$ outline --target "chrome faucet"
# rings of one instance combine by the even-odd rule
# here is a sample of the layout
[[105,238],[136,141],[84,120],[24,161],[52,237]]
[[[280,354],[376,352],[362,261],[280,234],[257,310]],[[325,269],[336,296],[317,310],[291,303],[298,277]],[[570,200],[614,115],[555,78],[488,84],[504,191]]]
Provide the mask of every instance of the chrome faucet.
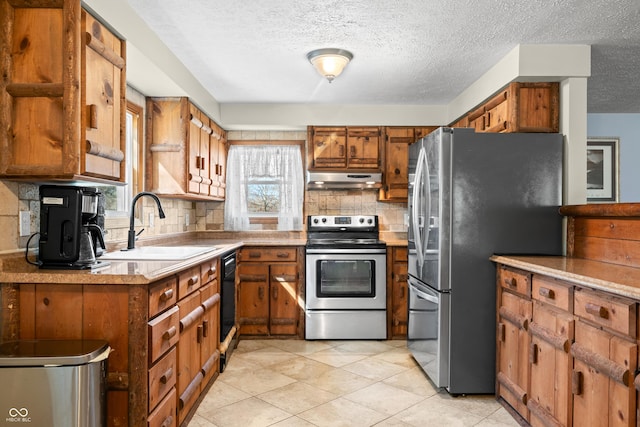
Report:
[[133,198],[131,203],[130,218],[130,227],[128,233],[128,241],[127,250],[135,249],[135,242],[136,238],[143,230],[136,234],[134,226],[134,219],[135,205],[138,199],[143,196],[148,196],[152,198],[156,203],[159,211],[158,214],[161,219],[165,218],[165,214],[161,205],[159,198],[154,194],[150,192],[143,192],[145,191],[139,193]]

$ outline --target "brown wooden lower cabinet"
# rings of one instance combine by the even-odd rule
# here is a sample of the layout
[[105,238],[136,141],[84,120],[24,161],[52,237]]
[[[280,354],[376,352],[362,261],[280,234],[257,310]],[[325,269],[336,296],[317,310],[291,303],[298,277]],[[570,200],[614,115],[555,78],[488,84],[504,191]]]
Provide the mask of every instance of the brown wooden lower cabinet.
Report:
[[638,364],[638,301],[603,291],[582,288],[580,284],[498,264],[497,283],[497,395],[532,426],[636,426],[638,421],[638,394],[634,380],[640,390],[640,379],[636,379]]
[[3,305],[0,321],[0,341],[20,339],[102,339],[107,341],[113,350],[108,359],[107,386],[107,426],[177,426],[184,423],[190,417],[207,386],[219,374],[219,287],[217,274],[219,257],[150,284],[0,284],[0,299]]
[[304,277],[303,270],[304,252],[302,247],[244,247],[239,251],[237,271],[238,295],[237,317],[240,325],[240,335],[249,336],[296,336],[300,338],[304,338],[303,312],[303,304],[299,303],[299,297],[303,295]]
[[388,327],[387,336],[392,339],[403,339],[407,337],[408,317],[408,252],[407,247],[387,247],[387,295]]

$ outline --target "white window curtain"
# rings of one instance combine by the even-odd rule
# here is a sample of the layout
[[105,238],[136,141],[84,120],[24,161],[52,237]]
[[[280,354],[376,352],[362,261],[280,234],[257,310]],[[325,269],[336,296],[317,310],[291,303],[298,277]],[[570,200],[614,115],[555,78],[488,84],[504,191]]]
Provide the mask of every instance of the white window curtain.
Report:
[[302,230],[303,224],[302,212],[303,204],[304,179],[300,146],[290,145],[278,146],[272,145],[256,146],[240,145],[232,145],[228,152],[226,195],[224,219],[224,230],[249,230],[249,220],[250,214],[247,204],[247,184],[251,179],[260,178],[271,178],[278,182],[280,187],[280,208],[278,214],[278,230]]

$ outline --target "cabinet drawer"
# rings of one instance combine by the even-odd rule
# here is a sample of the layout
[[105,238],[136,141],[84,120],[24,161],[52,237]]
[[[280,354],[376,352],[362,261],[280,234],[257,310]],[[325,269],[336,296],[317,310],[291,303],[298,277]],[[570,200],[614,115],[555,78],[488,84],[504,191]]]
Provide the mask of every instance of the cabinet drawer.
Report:
[[148,427],[177,427],[176,411],[177,403],[175,386],[174,387],[153,412],[148,416]]
[[148,383],[149,395],[149,410],[154,409],[156,406],[169,391],[175,387],[177,371],[176,358],[176,349],[174,348],[158,361],[149,371]]
[[499,286],[525,296],[531,296],[531,273],[521,270],[501,265],[498,271],[498,278]]
[[178,279],[178,298],[181,299],[201,287],[201,275],[200,266],[196,266],[186,270],[179,274]]
[[215,258],[205,262],[200,265],[202,286],[213,281],[218,278],[218,264],[219,258]]
[[177,301],[177,282],[175,277],[171,277],[152,285],[149,290],[149,318],[153,317],[159,313],[174,305]]
[[634,301],[626,298],[590,291],[583,289],[576,289],[574,295],[574,309],[576,315],[602,326],[629,336],[635,339],[636,335],[636,329],[637,307]]
[[244,248],[239,251],[239,261],[279,261],[288,261],[286,262],[296,261],[297,256],[297,252],[296,248],[288,247],[258,248]]
[[549,277],[534,275],[532,279],[532,298],[534,299],[554,306],[569,313],[573,313],[573,305],[574,301],[573,296],[573,287],[572,285]]
[[174,345],[178,342],[179,336],[179,311],[178,307],[174,307],[152,320],[148,323],[149,335],[149,342],[150,352],[149,350],[150,363],[154,363],[159,357],[170,349]]

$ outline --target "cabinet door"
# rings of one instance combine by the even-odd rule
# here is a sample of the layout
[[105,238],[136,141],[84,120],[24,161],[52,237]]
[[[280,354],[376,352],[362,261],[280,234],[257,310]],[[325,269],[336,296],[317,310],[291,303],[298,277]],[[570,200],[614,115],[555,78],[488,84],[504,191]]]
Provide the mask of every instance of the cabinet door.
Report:
[[622,338],[578,320],[575,327],[575,342],[570,349],[574,359],[572,384],[573,400],[573,426],[636,426],[636,391],[633,385],[634,374],[637,367],[637,344],[633,341]]
[[312,149],[310,150],[312,154],[311,165],[314,168],[343,168],[347,165],[346,160],[346,128],[313,128],[311,132]]
[[[407,333],[408,317],[408,286],[407,279],[408,269],[407,262],[398,262],[395,258],[391,269],[393,269],[391,278],[392,280],[392,322],[391,329],[393,337],[406,337]],[[395,251],[399,251],[396,247]],[[403,252],[406,254],[406,250]]]
[[82,17],[84,31],[91,36],[90,41],[84,49],[82,57],[84,70],[84,97],[85,103],[83,107],[86,147],[82,147],[81,152],[85,153],[82,173],[117,180],[124,180],[124,125],[125,107],[123,89],[123,75],[124,61],[121,57],[124,43],[94,18],[83,10]]
[[201,369],[204,373],[204,378],[203,383],[206,384],[216,372],[219,372],[219,353],[218,349],[220,332],[220,325],[219,321],[220,315],[220,295],[218,292],[218,286],[217,279],[214,279],[212,283],[201,290],[201,303],[204,310],[202,321],[201,354],[200,353]]
[[528,419],[528,411],[526,406],[529,377],[529,350],[530,340],[527,329],[532,313],[532,302],[509,292],[501,291],[498,309],[497,377],[498,395],[506,401],[526,419]]
[[531,347],[530,352],[531,370],[530,391],[527,406],[531,410],[530,421],[532,426],[543,426],[552,424],[568,426],[572,423],[571,386],[572,367],[573,361],[569,351],[574,338],[574,319],[572,315],[566,312],[555,310],[544,304],[534,301],[533,306],[533,320],[529,328],[531,335]]
[[347,128],[347,168],[380,168],[380,140],[381,136],[380,128]]
[[415,134],[413,128],[387,128],[386,133],[386,150],[384,174],[384,195],[385,199],[401,199],[406,200],[408,196],[408,148],[411,143],[415,141]]
[[273,335],[295,335],[297,332],[298,318],[298,295],[297,291],[298,283],[297,264],[284,263],[280,264],[271,264],[270,269],[270,332]]
[[210,195],[214,197],[223,199],[225,196],[226,157],[227,153],[223,131],[213,123],[211,123],[212,131],[209,141],[210,141],[209,156],[211,184],[210,191]]
[[238,299],[237,315],[240,325],[240,333],[248,335],[268,335],[269,331],[268,323],[269,315],[269,268],[268,264],[260,264],[248,263],[248,264],[238,264],[238,276],[239,280]]
[[178,346],[177,364],[178,368],[177,387],[179,399],[178,407],[179,411],[179,424],[183,421],[190,408],[195,402],[200,392],[200,388],[203,378],[200,361],[200,344],[202,340],[202,319],[204,311],[200,303],[200,296],[199,292],[195,292],[178,302],[180,317],[180,332]]
[[[203,125],[201,112],[191,103],[189,106],[190,113],[190,117],[188,139],[188,145],[189,149],[187,157],[188,161],[188,192],[196,194],[200,193],[200,188],[202,181],[202,171],[203,159],[201,156],[201,140],[203,135],[201,131]],[[204,163],[208,164],[208,157],[204,159]]]

